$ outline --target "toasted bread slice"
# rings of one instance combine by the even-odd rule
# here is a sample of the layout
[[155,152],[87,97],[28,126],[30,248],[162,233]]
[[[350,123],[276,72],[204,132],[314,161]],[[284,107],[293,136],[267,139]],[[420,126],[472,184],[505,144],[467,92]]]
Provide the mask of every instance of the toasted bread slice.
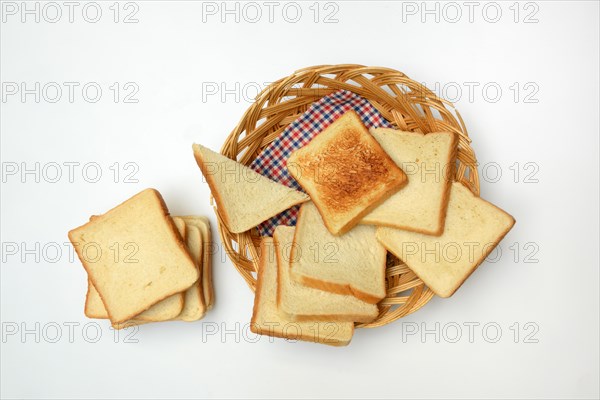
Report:
[[458,182],[453,182],[451,190],[444,231],[439,237],[384,227],[377,228],[377,238],[388,250],[405,262],[410,269],[430,287],[435,294],[441,297],[450,297],[498,244],[513,226],[515,221],[513,217],[490,203],[476,196],[467,188]]
[[199,270],[200,278],[188,289],[184,293],[184,306],[177,318],[181,320],[190,322],[199,320],[206,314],[206,306],[204,302],[204,298],[202,282],[203,241],[199,229],[193,225],[186,225],[183,219],[175,216],[173,220],[183,222],[186,227],[186,243],[191,255],[194,259]]
[[202,266],[201,277],[203,289],[204,300],[207,310],[212,309],[214,302],[214,292],[212,280],[212,255],[214,254],[210,223],[209,219],[203,216],[183,216],[182,219],[188,224],[194,225],[199,229],[202,236],[202,240],[203,244],[202,249],[203,253],[202,260]]
[[250,327],[251,331],[258,334],[297,340],[301,340],[326,344],[336,346],[344,346],[350,342],[354,331],[354,324],[350,322],[316,322],[312,321],[300,322],[294,322],[287,319],[279,313],[277,305],[277,261],[272,237],[263,237],[261,241],[258,278],[252,317]]
[[292,153],[287,162],[288,171],[307,192],[319,210],[327,227],[332,234],[339,235],[348,231],[367,214],[406,184],[407,179],[404,173],[385,152],[368,131],[354,111],[349,111],[312,139],[310,143]]
[[69,238],[75,249],[94,286],[100,294],[112,323],[124,322],[145,311],[158,302],[174,294],[182,292],[191,286],[199,277],[197,269],[171,219],[165,204],[159,193],[153,189],[146,189],[123,203],[84,225],[69,232]]
[[278,271],[278,305],[280,313],[287,319],[291,321],[326,321],[369,322],[376,318],[379,312],[376,305],[364,302],[352,296],[333,293],[302,285],[290,278],[290,253],[293,242],[295,228],[286,226],[279,226],[275,229],[273,237],[276,248]]
[[457,135],[451,132],[437,132],[425,134],[414,132],[407,132],[384,128],[370,130],[373,136],[399,167],[407,174],[408,184],[400,191],[394,194],[364,217],[360,223],[391,227],[433,235],[441,235],[443,230],[452,177],[457,144]]
[[385,280],[386,250],[377,240],[375,236],[375,227],[364,225],[357,226],[349,232],[340,236],[332,235],[325,226],[315,205],[310,202],[302,205],[299,215],[290,256],[291,274],[292,278],[304,285],[335,293],[350,295],[369,303],[375,304],[385,296]]
[[308,200],[308,195],[289,188],[271,180],[257,173],[251,169],[237,162],[198,144],[194,144],[193,149],[196,160],[210,188],[217,205],[219,214],[232,233],[239,233],[247,231],[273,216],[293,206]]

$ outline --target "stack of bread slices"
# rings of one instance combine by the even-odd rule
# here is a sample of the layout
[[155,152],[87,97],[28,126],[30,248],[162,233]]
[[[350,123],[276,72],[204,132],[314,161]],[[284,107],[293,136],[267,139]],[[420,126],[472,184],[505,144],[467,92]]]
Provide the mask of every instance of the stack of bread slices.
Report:
[[293,152],[287,161],[287,169],[307,193],[303,193],[277,183],[232,160],[199,145],[194,144],[194,155],[215,199],[220,218],[232,233],[244,232],[294,205],[301,204],[296,226],[277,226],[272,237],[262,237],[259,255],[258,279],[251,327],[254,332],[273,336],[310,341],[339,346],[350,343],[355,323],[373,321],[379,314],[377,303],[386,296],[385,268],[388,251],[399,258],[440,297],[450,297],[494,248],[515,223],[510,215],[475,195],[459,182],[453,182],[458,138],[452,132],[416,133],[384,128],[367,130],[356,113],[350,110],[317,135],[305,146]]
[[69,232],[69,237],[88,275],[88,289],[84,308],[86,316],[92,318],[109,319],[114,328],[119,329],[134,325],[171,320],[194,321],[201,319],[212,306],[214,300],[211,275],[211,250],[212,246],[209,220],[204,217],[196,216],[170,217],[160,192],[153,189],[146,189],[102,215],[91,217],[89,222]]

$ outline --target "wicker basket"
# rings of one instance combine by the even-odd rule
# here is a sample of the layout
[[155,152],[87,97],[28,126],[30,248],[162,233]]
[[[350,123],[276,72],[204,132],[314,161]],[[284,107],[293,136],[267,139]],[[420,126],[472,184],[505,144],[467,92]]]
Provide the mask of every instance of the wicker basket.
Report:
[[[423,85],[410,79],[404,74],[393,69],[355,65],[324,65],[301,69],[289,76],[273,83],[260,93],[228,137],[221,150],[223,154],[248,166],[265,147],[281,134],[283,130],[314,102],[340,89],[346,89],[366,98],[389,121],[398,129],[426,133],[438,131],[452,131],[459,135],[458,152],[454,179],[462,182],[475,193],[479,195],[479,181],[476,166],[476,159],[462,119],[450,103],[438,97]],[[388,257],[386,276],[387,295],[379,304],[380,314],[376,320],[368,324],[357,324],[357,327],[374,327],[384,325],[416,311],[427,303],[433,296],[432,292],[404,263],[393,257]],[[234,265],[254,292],[256,285],[255,273],[258,267],[258,246],[260,239],[256,229],[239,234],[230,233],[216,210],[220,235],[226,251]]]

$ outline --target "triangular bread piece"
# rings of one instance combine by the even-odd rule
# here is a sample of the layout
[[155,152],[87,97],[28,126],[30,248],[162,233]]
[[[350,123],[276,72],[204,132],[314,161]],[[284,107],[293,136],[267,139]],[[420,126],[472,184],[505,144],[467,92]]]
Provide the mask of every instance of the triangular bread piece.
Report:
[[359,116],[353,111],[348,111],[311,140],[309,144],[293,152],[287,162],[288,171],[307,192],[318,209],[327,227],[332,234],[339,235],[348,231],[373,209],[399,190],[406,184],[407,179],[404,173],[385,152],[363,124]]
[[443,231],[447,205],[449,197],[457,140],[456,134],[449,132],[437,132],[425,134],[414,132],[407,132],[384,128],[377,128],[370,131],[374,137],[397,165],[403,169],[408,178],[408,184],[400,191],[393,195],[363,218],[360,223],[397,228],[433,235],[440,235]]
[[250,327],[251,331],[258,334],[297,340],[301,340],[337,346],[343,346],[350,343],[354,331],[354,324],[350,322],[316,322],[312,321],[300,322],[294,322],[287,319],[280,314],[277,305],[277,264],[273,239],[269,237],[263,237],[261,241],[258,277],[252,317]]
[[[69,232],[69,237],[91,281],[101,296],[112,323],[124,322],[145,311],[158,302],[191,286],[199,277],[197,269],[171,219],[163,199],[156,190],[148,189],[139,193],[123,203],[84,225]],[[121,250],[117,255],[113,249],[117,248]]]
[[410,269],[439,297],[450,297],[498,244],[513,226],[515,221],[513,217],[490,203],[476,196],[459,182],[453,182],[451,190],[444,231],[442,235],[437,237],[418,233],[383,227],[377,229],[377,238],[388,250],[405,262]]
[[251,169],[237,162],[198,144],[193,144],[195,158],[210,188],[217,205],[219,214],[231,232],[236,233],[244,232],[258,225],[262,222],[293,206],[308,200],[308,195],[289,188],[271,180],[257,173]]
[[204,303],[207,309],[208,310],[212,309],[214,302],[214,292],[212,280],[212,255],[215,254],[215,249],[213,249],[213,245],[209,218],[203,216],[183,216],[182,219],[189,225],[194,225],[199,229],[202,236],[202,266],[201,277],[203,289]]
[[278,276],[278,304],[280,313],[289,320],[294,321],[318,320],[325,321],[369,322],[376,318],[379,312],[376,305],[364,302],[352,296],[333,293],[306,286],[291,279],[290,274],[290,254],[294,236],[295,228],[287,226],[279,226],[275,229],[273,237],[277,252]]
[[307,286],[340,294],[352,295],[366,302],[374,304],[386,296],[385,283],[386,250],[377,240],[375,236],[376,227],[364,225],[357,226],[347,233],[337,236],[331,234],[325,225],[315,205],[311,202],[302,205],[299,214],[290,259],[292,278]]

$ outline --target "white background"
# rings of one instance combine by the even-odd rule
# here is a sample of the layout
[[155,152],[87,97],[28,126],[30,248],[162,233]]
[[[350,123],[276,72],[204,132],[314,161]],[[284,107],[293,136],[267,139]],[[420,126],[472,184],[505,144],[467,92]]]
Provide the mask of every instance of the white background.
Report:
[[[81,2],[69,23],[68,8],[60,3],[62,20],[50,24],[57,11],[47,7],[38,24],[30,14],[22,23],[20,1],[16,15],[4,9],[1,31],[1,79],[4,85],[79,82],[71,104],[65,85],[62,98],[53,104],[54,92],[43,93],[38,104],[32,96],[3,94],[1,116],[1,155],[4,174],[1,197],[2,266],[1,271],[1,397],[121,397],[419,397],[599,397],[598,157],[599,135],[599,11],[598,2],[544,1],[524,5],[500,1],[501,19],[493,24],[496,7],[479,3],[470,21],[466,4],[457,2],[463,17],[455,23],[456,10],[438,3],[439,15],[423,13],[423,3],[342,2],[320,6],[316,23],[313,2],[298,3],[303,16],[294,24],[295,8],[276,6],[270,23],[267,5],[260,3],[262,18],[254,23],[256,9],[239,7],[239,23],[235,14],[221,16],[222,6],[196,2],[137,2],[137,23],[122,23],[123,16],[136,9],[120,3],[120,22],[115,23],[111,3],[101,3],[102,17],[96,24],[84,21]],[[142,326],[133,338],[115,337],[106,322],[87,320],[82,313],[87,279],[78,261],[69,260],[66,232],[148,186],[161,190],[172,214],[205,214],[215,223],[208,192],[190,151],[194,140],[217,150],[245,110],[257,88],[307,65],[355,62],[398,69],[453,99],[467,124],[480,164],[491,166],[481,184],[482,196],[514,215],[518,223],[502,243],[501,261],[484,264],[451,299],[435,299],[416,314],[382,328],[357,331],[349,348],[339,348],[258,338],[246,330],[254,297],[228,260],[215,256],[214,278],[217,300],[215,308],[199,323],[172,322]],[[50,183],[56,170],[46,169],[47,176],[21,175],[21,167],[34,168],[37,161],[42,169],[50,163],[80,162],[71,184],[66,166],[58,183]],[[118,81],[123,96],[127,81],[137,85],[136,103],[115,102],[109,86]],[[82,97],[81,86],[95,81],[104,91],[96,104]],[[98,162],[103,175],[98,183],[89,183],[93,170],[82,176],[81,165]],[[137,164],[136,183],[125,183],[124,163]],[[234,91],[223,98],[212,89],[222,85]],[[120,162],[118,184],[110,166]],[[324,23],[325,16],[333,11],[337,22]],[[20,170],[15,176],[5,174],[16,163]],[[478,324],[469,340],[468,323]],[[70,339],[67,323],[77,324]],[[518,161],[520,174],[508,168]],[[38,242],[41,251],[27,254]],[[101,338],[92,343],[99,325]],[[452,344],[459,326],[462,336]],[[498,166],[503,175],[495,182]],[[498,326],[502,335],[494,342]]]

